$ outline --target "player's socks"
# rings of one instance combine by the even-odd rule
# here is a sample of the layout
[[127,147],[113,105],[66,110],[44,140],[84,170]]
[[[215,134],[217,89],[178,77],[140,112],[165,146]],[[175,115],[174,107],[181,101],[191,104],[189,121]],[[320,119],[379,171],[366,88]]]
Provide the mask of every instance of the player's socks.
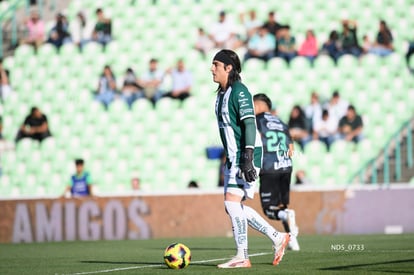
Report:
[[249,225],[256,230],[269,237],[273,242],[273,243],[277,243],[279,241],[278,236],[279,235],[275,228],[272,226],[260,215],[252,208],[248,206],[243,206],[248,222]]
[[233,234],[237,249],[237,258],[248,259],[248,255],[247,250],[248,246],[247,233],[247,221],[245,212],[240,202],[226,201],[224,202],[227,212],[231,219]]

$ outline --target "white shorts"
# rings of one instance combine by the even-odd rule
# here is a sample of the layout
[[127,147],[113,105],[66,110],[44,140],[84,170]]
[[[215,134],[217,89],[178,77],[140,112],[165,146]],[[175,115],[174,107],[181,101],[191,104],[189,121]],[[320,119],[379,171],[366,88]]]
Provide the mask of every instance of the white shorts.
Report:
[[[232,194],[238,195],[243,198],[243,200],[247,198],[252,199],[254,198],[254,194],[257,190],[256,189],[256,181],[248,183],[243,178],[239,178],[237,175],[239,167],[233,165],[230,169],[225,166],[224,173],[224,195],[228,192]],[[257,175],[259,176],[260,168],[255,167]]]

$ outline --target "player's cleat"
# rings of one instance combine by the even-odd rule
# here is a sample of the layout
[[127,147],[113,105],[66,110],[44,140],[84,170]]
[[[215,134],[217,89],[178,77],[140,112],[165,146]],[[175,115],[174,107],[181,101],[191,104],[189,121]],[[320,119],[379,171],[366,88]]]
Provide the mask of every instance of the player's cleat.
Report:
[[290,239],[288,243],[288,250],[299,251],[300,249],[299,244],[297,240],[296,236],[292,235],[291,234]]
[[273,246],[274,250],[274,256],[273,265],[275,265],[275,266],[279,264],[283,257],[285,249],[289,242],[290,238],[290,234],[288,233],[278,233],[282,235],[279,242]]
[[295,211],[291,209],[287,209],[285,210],[286,212],[288,217],[287,220],[289,227],[291,235],[295,236],[296,238],[298,235],[299,229],[296,223],[295,216]]
[[226,263],[220,264],[216,267],[221,268],[249,268],[251,267],[251,263],[249,259],[240,258],[236,257],[234,257]]

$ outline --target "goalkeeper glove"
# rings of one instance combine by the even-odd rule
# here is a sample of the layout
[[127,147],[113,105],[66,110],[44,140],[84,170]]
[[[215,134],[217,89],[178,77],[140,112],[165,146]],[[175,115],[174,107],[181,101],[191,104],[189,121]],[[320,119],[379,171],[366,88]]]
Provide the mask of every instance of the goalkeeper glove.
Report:
[[244,152],[242,152],[241,159],[239,174],[239,178],[243,178],[247,182],[253,182],[257,179],[257,174],[254,166],[253,165],[253,149],[251,148],[246,148]]

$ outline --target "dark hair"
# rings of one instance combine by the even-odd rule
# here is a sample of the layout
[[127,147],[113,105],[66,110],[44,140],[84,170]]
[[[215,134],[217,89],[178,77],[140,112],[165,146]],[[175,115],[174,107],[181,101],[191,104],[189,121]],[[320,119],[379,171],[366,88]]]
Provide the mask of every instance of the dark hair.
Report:
[[76,159],[75,161],[75,165],[78,166],[79,165],[83,165],[84,164],[84,160],[82,159]]
[[322,117],[329,116],[329,111],[327,109],[323,109],[322,113]]
[[355,107],[353,105],[349,105],[347,109],[350,110],[355,111],[353,112],[357,112],[355,110]]
[[[224,62],[220,60],[219,61],[223,62],[225,66],[232,65],[232,69],[229,74],[228,77],[227,86],[226,88],[230,87],[234,83],[237,81],[241,81],[241,75],[240,77],[241,69],[241,64],[240,60],[238,56],[234,51],[227,49],[223,49],[217,53],[216,56],[221,55],[225,55],[226,57],[230,62]],[[220,84],[217,89],[218,92],[221,89]]]
[[32,110],[30,112],[32,116],[36,110],[37,112],[38,108],[39,107],[34,106],[30,109]]
[[253,100],[256,101],[260,101],[265,102],[269,109],[269,111],[272,107],[272,103],[270,99],[267,95],[263,93],[259,93],[259,94],[254,95]]

